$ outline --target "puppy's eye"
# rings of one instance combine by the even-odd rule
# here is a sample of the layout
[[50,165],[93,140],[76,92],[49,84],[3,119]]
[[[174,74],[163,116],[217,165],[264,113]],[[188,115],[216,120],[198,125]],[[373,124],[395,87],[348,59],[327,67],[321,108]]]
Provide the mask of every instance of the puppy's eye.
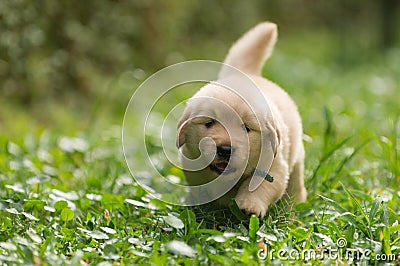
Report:
[[209,122],[205,123],[206,128],[211,128],[215,123],[215,121],[214,120],[210,120],[212,121],[207,121]]
[[247,125],[243,124],[242,126],[245,131],[246,129],[246,132],[250,132],[250,129]]

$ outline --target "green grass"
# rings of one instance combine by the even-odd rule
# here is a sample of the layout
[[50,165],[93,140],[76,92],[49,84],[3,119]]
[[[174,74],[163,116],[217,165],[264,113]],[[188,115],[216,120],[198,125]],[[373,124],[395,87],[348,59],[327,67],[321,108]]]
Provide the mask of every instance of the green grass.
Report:
[[[47,129],[30,120],[30,115],[14,109],[14,116],[3,116],[1,121],[5,129],[0,139],[0,264],[72,265],[87,264],[114,265],[151,264],[155,265],[174,264],[257,265],[263,261],[267,265],[296,264],[350,264],[356,261],[368,264],[399,263],[400,245],[400,117],[400,52],[395,50],[371,60],[343,66],[324,58],[310,59],[294,48],[278,50],[265,67],[265,75],[285,88],[298,104],[303,118],[307,156],[306,165],[306,183],[309,194],[307,203],[296,205],[282,201],[272,206],[264,219],[244,216],[234,207],[218,210],[201,207],[188,208],[170,205],[154,199],[134,181],[126,167],[121,147],[119,117],[113,126],[96,123],[95,131],[89,123],[77,129],[72,119],[80,117],[78,113],[59,112],[60,121],[56,121],[57,127]],[[309,260],[301,256],[296,260],[283,258],[291,255],[295,257],[303,252],[315,253],[318,258]],[[162,171],[169,174],[180,175],[166,163]],[[393,255],[395,259],[382,261],[378,257]],[[263,250],[269,251],[265,259],[259,258]],[[354,258],[346,256],[346,249]],[[337,260],[333,259],[336,254],[341,254]],[[356,258],[364,254],[369,258]]]

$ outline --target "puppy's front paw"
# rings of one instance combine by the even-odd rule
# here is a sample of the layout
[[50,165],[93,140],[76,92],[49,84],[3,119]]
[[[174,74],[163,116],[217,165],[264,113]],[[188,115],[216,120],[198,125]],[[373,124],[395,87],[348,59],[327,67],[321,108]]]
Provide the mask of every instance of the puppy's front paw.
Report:
[[249,214],[254,214],[260,217],[264,217],[266,212],[268,208],[268,203],[264,202],[259,198],[255,195],[250,194],[242,195],[244,194],[236,196],[235,200],[239,208]]

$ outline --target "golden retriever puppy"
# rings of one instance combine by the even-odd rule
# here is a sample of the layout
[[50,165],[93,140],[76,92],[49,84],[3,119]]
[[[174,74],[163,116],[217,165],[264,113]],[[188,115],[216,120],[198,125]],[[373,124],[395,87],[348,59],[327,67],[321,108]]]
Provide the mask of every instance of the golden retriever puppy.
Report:
[[[219,79],[204,86],[190,99],[178,124],[177,145],[183,157],[182,163],[186,179],[189,185],[194,187],[212,183],[211,188],[205,195],[213,198],[216,194],[213,188],[218,190],[222,187],[225,189],[220,197],[212,202],[223,205],[228,205],[233,197],[241,210],[263,217],[270,205],[286,195],[291,196],[298,202],[306,201],[306,191],[303,178],[304,164],[304,147],[302,141],[302,123],[297,107],[288,94],[279,87],[261,76],[261,70],[264,62],[270,55],[277,39],[277,26],[269,21],[259,24],[248,32],[232,46],[225,60],[225,65],[219,73]],[[213,183],[217,178],[223,186]],[[196,159],[200,166],[192,167]]]

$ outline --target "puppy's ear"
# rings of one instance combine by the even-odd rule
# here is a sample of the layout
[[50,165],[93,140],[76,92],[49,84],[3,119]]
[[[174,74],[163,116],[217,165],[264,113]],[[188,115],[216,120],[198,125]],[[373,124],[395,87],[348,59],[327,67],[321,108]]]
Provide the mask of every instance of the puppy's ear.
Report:
[[270,133],[270,140],[272,148],[274,153],[274,157],[276,157],[278,148],[281,142],[281,134],[279,122],[274,118],[272,118],[271,122],[267,122],[267,128]]
[[190,122],[189,117],[190,117],[188,113],[186,112],[185,112],[179,121],[177,126],[177,130],[176,145],[178,149],[185,143],[185,135],[186,128]]

